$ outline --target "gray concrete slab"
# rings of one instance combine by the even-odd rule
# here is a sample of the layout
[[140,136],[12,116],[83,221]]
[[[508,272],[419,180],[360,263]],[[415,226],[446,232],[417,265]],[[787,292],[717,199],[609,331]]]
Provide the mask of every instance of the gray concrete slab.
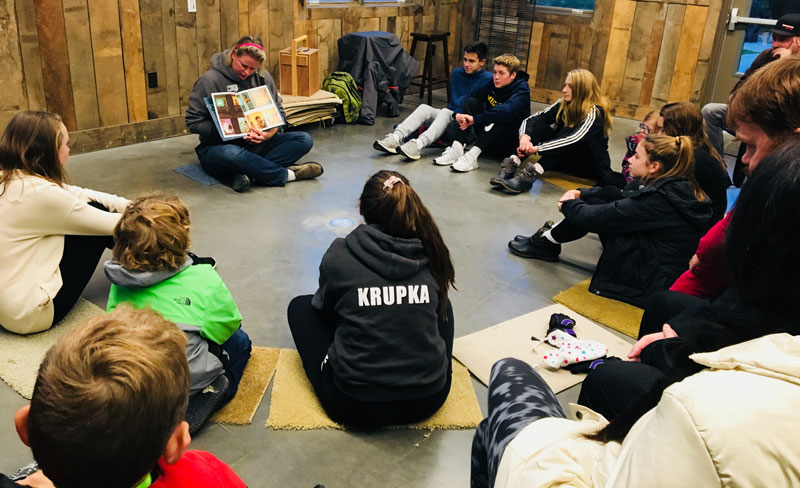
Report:
[[[438,222],[455,262],[457,291],[452,292],[457,337],[552,303],[550,297],[590,276],[601,249],[598,239],[590,237],[564,247],[563,263],[553,264],[521,259],[509,254],[505,244],[517,233],[533,233],[546,219],[559,220],[556,202],[563,190],[538,181],[530,193],[510,197],[491,189],[487,181],[497,170],[497,162],[481,157],[479,170],[462,175],[431,164],[438,151],[426,149],[420,162],[406,163],[402,157],[382,155],[371,148],[372,141],[388,132],[401,119],[377,118],[375,126],[337,125],[326,129],[310,128],[316,144],[306,159],[322,162],[326,173],[317,181],[290,183],[284,188],[255,188],[241,195],[222,185],[206,187],[173,171],[174,167],[195,161],[196,136],[187,136],[74,156],[68,169],[74,184],[131,197],[148,192],[177,193],[191,208],[193,251],[217,258],[218,270],[242,310],[244,326],[257,346],[294,347],[284,311],[293,296],[316,291],[319,261],[332,240],[352,229],[329,226],[330,219],[344,217],[359,223],[357,200],[364,181],[375,171],[386,168],[404,172]],[[469,450],[473,431],[380,431],[376,432],[276,431],[263,427],[268,416],[270,388],[251,425],[242,427],[211,425],[194,437],[193,448],[208,450],[233,466],[251,487],[311,487],[320,482],[330,488],[355,486],[452,487],[469,485]],[[11,421],[14,412],[26,402],[4,384],[0,386],[0,472],[9,473],[32,459],[27,448],[18,441]],[[616,118],[611,141],[611,162],[617,170],[625,150],[623,138],[636,130],[638,122]],[[83,296],[105,308],[109,285],[98,268]],[[408,115],[420,99],[409,95],[401,107],[401,116]],[[486,412],[486,387],[473,380],[482,409]],[[576,401],[577,387],[558,395],[562,402]],[[445,104],[442,90],[435,93],[438,106]]]

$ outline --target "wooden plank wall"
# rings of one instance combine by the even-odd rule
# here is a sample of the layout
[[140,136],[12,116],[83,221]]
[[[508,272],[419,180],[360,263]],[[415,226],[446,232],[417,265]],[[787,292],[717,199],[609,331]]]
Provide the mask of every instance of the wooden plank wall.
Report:
[[723,0],[596,0],[592,18],[536,14],[532,32],[528,68],[533,100],[550,103],[558,99],[563,81],[569,71],[578,68],[588,69],[594,73],[611,102],[615,115],[640,119],[649,111],[672,101],[688,101],[699,103],[703,100],[706,78]]
[[[418,0],[395,6],[332,6],[304,7],[302,0],[197,0],[197,12],[188,12],[186,0],[0,0],[0,67],[5,74],[1,76],[0,131],[15,113],[25,109],[46,110],[59,113],[72,134],[73,153],[186,133],[179,121],[188,103],[188,95],[197,77],[210,67],[210,55],[232,45],[244,33],[260,36],[268,53],[267,68],[278,81],[279,50],[289,46],[292,38],[308,33],[310,45],[320,50],[320,79],[338,67],[336,39],[347,33],[366,30],[381,30],[396,33],[408,50],[411,31],[451,31],[449,47],[451,64],[458,64],[460,49],[473,37],[475,0]],[[436,72],[442,71],[442,52],[437,52]],[[422,59],[424,47],[418,48],[417,59]]]

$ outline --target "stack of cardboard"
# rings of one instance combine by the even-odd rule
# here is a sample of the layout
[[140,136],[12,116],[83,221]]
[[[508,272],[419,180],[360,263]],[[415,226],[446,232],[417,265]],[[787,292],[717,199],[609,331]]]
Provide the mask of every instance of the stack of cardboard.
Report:
[[281,94],[283,108],[286,114],[286,121],[288,126],[295,126],[328,120],[332,120],[337,109],[343,102],[334,94],[325,90],[320,90],[308,97],[300,96],[294,96],[287,94]]

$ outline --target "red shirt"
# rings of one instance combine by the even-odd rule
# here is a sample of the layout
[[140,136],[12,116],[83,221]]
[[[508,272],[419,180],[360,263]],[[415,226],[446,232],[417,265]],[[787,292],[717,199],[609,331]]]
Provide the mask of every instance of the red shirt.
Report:
[[245,484],[234,472],[230,467],[208,452],[193,450],[185,453],[176,464],[168,465],[161,458],[158,463],[161,473],[158,477],[149,487],[154,488],[246,488]]

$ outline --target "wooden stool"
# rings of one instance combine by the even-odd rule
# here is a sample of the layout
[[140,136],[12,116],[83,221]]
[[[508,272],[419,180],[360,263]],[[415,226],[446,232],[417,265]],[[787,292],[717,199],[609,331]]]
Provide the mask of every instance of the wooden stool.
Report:
[[[413,39],[410,53],[413,58],[418,40],[426,43],[426,49],[423,67],[423,74],[414,76],[410,85],[416,86],[420,86],[420,99],[423,98],[426,86],[428,91],[428,105],[432,105],[432,90],[434,85],[444,83],[447,88],[447,96],[448,104],[450,101],[450,73],[448,47],[448,38],[451,32],[435,32],[428,34],[424,33],[412,32],[411,35]],[[434,77],[432,73],[433,69],[433,60],[435,53],[435,42],[442,42],[443,48],[444,72],[443,76]],[[421,78],[420,82],[412,81]]]

